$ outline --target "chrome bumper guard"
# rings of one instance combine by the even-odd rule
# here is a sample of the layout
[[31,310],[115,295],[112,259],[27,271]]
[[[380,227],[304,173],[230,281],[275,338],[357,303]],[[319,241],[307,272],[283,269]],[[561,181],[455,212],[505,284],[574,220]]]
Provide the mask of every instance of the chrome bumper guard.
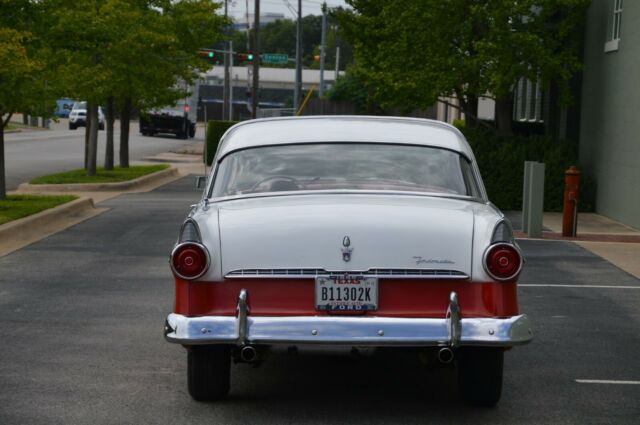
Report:
[[433,346],[442,347],[473,346],[491,346],[508,347],[529,343],[533,335],[530,322],[526,314],[505,318],[461,318],[456,292],[451,293],[446,318],[400,318],[361,316],[315,316],[261,317],[249,315],[248,293],[242,289],[238,301],[237,316],[213,316],[189,317],[177,314],[170,314],[165,325],[165,338],[170,342],[186,345],[217,344],[268,344],[301,345],[305,344],[371,346]]

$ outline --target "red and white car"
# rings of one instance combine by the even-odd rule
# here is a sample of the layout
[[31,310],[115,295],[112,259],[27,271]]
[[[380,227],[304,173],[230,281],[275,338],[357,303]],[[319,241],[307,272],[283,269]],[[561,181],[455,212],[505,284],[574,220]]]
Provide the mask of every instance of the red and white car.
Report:
[[440,122],[402,117],[286,117],[249,121],[232,126],[221,139],[201,201],[189,211],[169,260],[175,279],[175,307],[166,320],[165,338],[188,349],[188,390],[195,400],[223,399],[229,393],[230,360],[256,362],[269,346],[331,345],[353,347],[417,347],[442,362],[457,366],[462,399],[473,405],[495,406],[501,395],[504,350],[530,341],[533,335],[528,317],[518,311],[517,281],[523,262],[510,225],[501,212],[489,202],[471,149],[461,133],[453,127]]

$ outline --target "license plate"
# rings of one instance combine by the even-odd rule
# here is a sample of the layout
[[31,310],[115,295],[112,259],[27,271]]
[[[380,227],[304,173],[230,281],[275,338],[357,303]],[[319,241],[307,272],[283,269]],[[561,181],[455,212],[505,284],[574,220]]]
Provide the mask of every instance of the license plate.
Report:
[[377,309],[378,289],[378,280],[375,278],[353,275],[345,275],[341,276],[317,277],[315,287],[316,310],[343,311],[368,311]]

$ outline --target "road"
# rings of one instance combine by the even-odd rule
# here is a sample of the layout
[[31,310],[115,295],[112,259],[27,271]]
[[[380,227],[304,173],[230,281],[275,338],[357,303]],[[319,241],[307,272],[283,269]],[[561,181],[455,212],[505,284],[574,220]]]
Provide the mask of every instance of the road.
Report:
[[454,370],[424,368],[415,355],[381,352],[357,360],[342,354],[274,354],[260,367],[233,365],[231,398],[216,404],[192,402],[186,391],[186,356],[182,347],[166,343],[161,335],[165,316],[171,309],[174,290],[166,258],[189,204],[199,199],[189,177],[148,193],[123,195],[101,204],[111,210],[0,259],[0,424],[8,424],[330,424],[441,424],[462,423],[485,424],[637,424],[640,416],[640,385],[580,383],[575,380],[640,381],[640,281],[572,243],[551,241],[521,241],[527,260],[519,291],[521,309],[532,316],[536,331],[534,343],[508,351],[505,356],[505,383],[502,401],[496,409],[472,409],[458,402]]
[[[20,183],[27,182],[37,176],[75,169],[82,168],[84,163],[84,127],[69,131],[67,120],[62,118],[59,123],[52,123],[51,130],[31,130],[5,134],[5,159],[7,186],[7,190],[15,190]],[[181,140],[169,135],[165,137],[144,137],[139,133],[137,122],[132,122],[130,130],[130,161],[139,160],[148,156],[178,148],[196,141],[203,141],[203,128],[198,128],[195,139]],[[103,165],[106,139],[106,131],[99,131],[98,149],[98,166]],[[119,156],[119,121],[116,121],[115,136],[115,160],[117,165]]]

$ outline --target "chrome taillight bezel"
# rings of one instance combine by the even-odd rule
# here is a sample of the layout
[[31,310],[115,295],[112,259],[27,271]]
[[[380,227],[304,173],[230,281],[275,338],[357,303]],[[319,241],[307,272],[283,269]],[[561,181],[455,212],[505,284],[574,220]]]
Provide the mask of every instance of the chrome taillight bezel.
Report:
[[[209,251],[202,243],[191,241],[186,242],[178,243],[173,249],[170,255],[169,261],[172,272],[178,277],[185,280],[195,280],[201,277],[209,270],[211,262],[211,257]],[[199,274],[192,276],[186,276],[179,272],[176,268],[173,260],[176,252],[187,245],[196,247],[200,249],[204,252],[206,260],[205,266]]]
[[[522,253],[520,249],[516,244],[503,242],[500,242],[489,245],[485,250],[483,254],[482,261],[483,267],[486,273],[493,279],[497,281],[502,282],[512,281],[516,279],[519,275],[522,269],[524,263],[524,259]],[[500,277],[493,274],[488,266],[487,261],[489,253],[492,249],[501,247],[504,246],[514,249],[517,253],[519,258],[519,262],[517,270],[510,276],[506,277]]]

